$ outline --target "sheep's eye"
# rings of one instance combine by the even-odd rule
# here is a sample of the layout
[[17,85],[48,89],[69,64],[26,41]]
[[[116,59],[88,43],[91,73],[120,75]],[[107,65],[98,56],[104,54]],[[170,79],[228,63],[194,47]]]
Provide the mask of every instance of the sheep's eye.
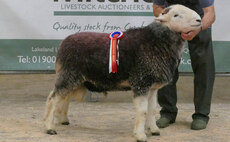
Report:
[[174,17],[178,17],[180,15],[176,14],[175,13]]

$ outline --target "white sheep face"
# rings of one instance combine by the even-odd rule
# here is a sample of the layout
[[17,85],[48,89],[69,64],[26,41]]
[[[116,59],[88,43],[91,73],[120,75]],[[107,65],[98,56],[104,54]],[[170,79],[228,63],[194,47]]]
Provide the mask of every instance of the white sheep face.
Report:
[[165,12],[159,15],[159,17],[156,17],[155,20],[158,21],[167,26],[172,30],[178,32],[184,32],[186,33],[190,31],[200,29],[201,25],[201,17],[194,11],[182,5],[173,5],[167,8],[166,8]]

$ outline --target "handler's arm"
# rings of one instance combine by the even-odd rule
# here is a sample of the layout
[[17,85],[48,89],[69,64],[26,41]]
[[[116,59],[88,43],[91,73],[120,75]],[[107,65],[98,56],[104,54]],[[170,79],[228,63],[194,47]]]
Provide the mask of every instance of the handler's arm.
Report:
[[202,30],[204,30],[211,26],[215,21],[216,18],[215,13],[214,5],[211,5],[211,6],[204,8],[203,7],[204,15],[202,19]]
[[[216,18],[215,14],[214,5],[211,5],[211,6],[203,8],[204,14],[203,18],[202,19],[202,30],[204,30],[211,26],[214,22]],[[190,33],[181,33],[182,38],[185,40],[192,40],[201,30],[200,28],[199,30],[188,32]]]

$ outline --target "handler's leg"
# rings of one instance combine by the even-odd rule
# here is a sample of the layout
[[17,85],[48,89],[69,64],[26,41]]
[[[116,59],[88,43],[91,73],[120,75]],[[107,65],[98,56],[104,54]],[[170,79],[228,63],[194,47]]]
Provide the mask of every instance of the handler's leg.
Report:
[[160,128],[164,128],[168,126],[170,125],[168,124],[174,123],[177,115],[178,110],[176,105],[177,101],[177,92],[176,83],[179,77],[178,68],[175,72],[175,74],[172,82],[158,91],[158,102],[162,108],[160,112],[161,117],[158,121],[157,119],[157,126]]
[[211,32],[211,28],[206,29],[208,30],[202,31],[200,32],[198,36],[197,36],[191,41],[189,43],[190,54],[192,62],[192,66],[194,74],[194,96],[195,112],[192,117],[193,117],[193,122],[191,126],[191,128],[197,130],[206,128],[207,123],[208,123],[211,104],[211,102],[213,87],[215,76],[215,66],[213,53],[212,42]]

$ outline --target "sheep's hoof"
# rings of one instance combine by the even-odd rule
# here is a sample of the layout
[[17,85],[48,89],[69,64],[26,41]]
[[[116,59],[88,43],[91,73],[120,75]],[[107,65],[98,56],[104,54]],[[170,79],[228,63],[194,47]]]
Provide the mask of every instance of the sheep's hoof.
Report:
[[71,123],[67,122],[64,122],[60,124],[64,125],[69,125]]
[[160,132],[155,132],[151,134],[153,135],[151,136],[160,136]]
[[47,129],[46,133],[52,135],[57,135],[57,132],[54,130],[50,130],[52,129],[48,130]]
[[147,142],[147,137],[145,133],[140,133],[142,132],[136,133],[134,131],[134,135],[136,139],[136,142]]

